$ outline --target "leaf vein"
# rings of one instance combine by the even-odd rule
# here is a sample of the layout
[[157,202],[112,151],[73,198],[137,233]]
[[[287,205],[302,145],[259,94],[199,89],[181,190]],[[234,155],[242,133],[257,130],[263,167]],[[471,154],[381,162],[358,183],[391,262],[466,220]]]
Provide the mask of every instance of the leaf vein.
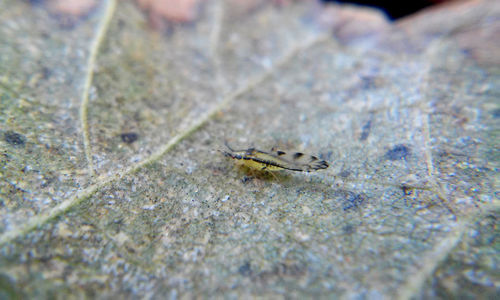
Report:
[[94,166],[92,156],[92,150],[90,142],[90,131],[88,119],[89,92],[91,87],[98,50],[104,39],[116,7],[116,0],[108,0],[106,7],[104,10],[104,15],[98,27],[96,36],[91,43],[90,52],[87,64],[87,68],[81,100],[80,111],[80,119],[83,137],[83,141],[85,154],[88,164],[89,172],[91,176],[95,175]]
[[328,40],[329,36],[325,34],[319,36],[293,48],[290,52],[286,53],[274,66],[252,79],[246,84],[242,86],[235,91],[226,95],[222,101],[195,122],[186,130],[176,135],[151,155],[145,159],[127,168],[121,172],[119,171],[112,175],[103,175],[96,179],[96,183],[82,190],[74,196],[62,202],[48,211],[32,218],[23,225],[8,231],[0,236],[0,245],[3,245],[40,227],[55,218],[63,214],[73,207],[92,196],[94,193],[125,176],[133,174],[148,165],[153,163],[159,159],[173,148],[180,142],[202,127],[207,122],[217,114],[228,106],[239,96],[251,90],[256,86],[266,80],[275,70],[280,68],[287,64],[295,55],[315,45]]

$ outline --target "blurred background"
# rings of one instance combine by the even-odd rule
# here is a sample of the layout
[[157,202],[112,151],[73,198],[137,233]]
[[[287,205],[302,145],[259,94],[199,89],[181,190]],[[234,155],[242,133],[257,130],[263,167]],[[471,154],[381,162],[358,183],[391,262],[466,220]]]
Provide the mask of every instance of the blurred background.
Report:
[[327,2],[342,3],[350,3],[369,6],[379,8],[383,10],[391,20],[395,20],[406,16],[425,8],[435,4],[446,2],[450,2],[450,0],[413,0],[403,1],[381,0],[340,0],[336,1],[332,0],[322,0],[322,2],[329,3]]

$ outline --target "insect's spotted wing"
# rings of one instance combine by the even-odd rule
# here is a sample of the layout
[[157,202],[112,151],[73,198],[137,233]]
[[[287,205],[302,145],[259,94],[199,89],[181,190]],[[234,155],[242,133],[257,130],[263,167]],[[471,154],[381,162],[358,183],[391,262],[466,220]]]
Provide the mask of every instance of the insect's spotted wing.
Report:
[[299,169],[302,171],[311,171],[328,168],[329,165],[326,161],[322,160],[315,156],[305,154],[301,152],[291,152],[289,153],[281,150],[273,149],[271,153],[281,160],[287,162],[288,166],[289,165],[294,167],[290,169]]

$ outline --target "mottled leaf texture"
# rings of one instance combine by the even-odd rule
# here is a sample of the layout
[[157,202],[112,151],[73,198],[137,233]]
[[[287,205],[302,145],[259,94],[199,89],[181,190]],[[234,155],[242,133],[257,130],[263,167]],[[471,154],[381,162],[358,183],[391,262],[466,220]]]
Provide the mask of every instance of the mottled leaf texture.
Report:
[[[315,2],[305,1],[208,1],[198,2],[196,18],[186,24],[164,20],[161,27],[152,26],[147,13],[132,1],[101,0],[84,15],[67,20],[47,8],[44,1],[3,0],[0,5],[0,298],[192,298],[196,297],[335,298],[494,298],[499,293],[498,193],[500,89],[499,47],[500,9],[498,1],[459,2],[419,14],[400,22],[371,28],[363,34],[365,11],[357,21],[355,9],[339,5],[325,9]],[[274,148],[313,154],[329,163],[330,168],[309,173],[281,171],[274,176],[245,173],[220,153],[226,141],[236,149],[257,148],[267,152]]]

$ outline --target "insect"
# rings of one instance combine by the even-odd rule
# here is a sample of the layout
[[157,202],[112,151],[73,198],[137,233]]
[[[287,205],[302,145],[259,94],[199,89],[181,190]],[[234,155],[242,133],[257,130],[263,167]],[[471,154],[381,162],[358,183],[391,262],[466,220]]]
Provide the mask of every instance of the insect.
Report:
[[254,148],[250,148],[246,150],[233,150],[226,142],[226,146],[230,151],[221,151],[225,156],[235,160],[247,167],[251,169],[267,171],[277,171],[281,170],[302,171],[308,172],[328,168],[328,164],[326,161],[318,159],[318,157],[309,155],[299,152],[293,152],[289,153],[279,150],[273,148],[270,153],[258,150]]

